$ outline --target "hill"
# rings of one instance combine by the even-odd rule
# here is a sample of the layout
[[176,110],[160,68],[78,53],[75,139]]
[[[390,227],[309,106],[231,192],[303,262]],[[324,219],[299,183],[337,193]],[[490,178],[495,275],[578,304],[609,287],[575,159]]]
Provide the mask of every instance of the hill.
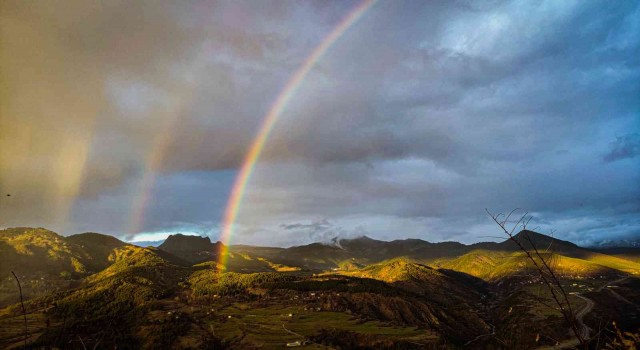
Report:
[[[501,242],[486,242],[467,245],[456,242],[445,242],[433,243],[417,239],[397,240],[388,242],[372,239],[366,236],[361,238],[336,240],[330,244],[316,243],[288,248],[270,248],[243,246],[231,247],[231,251],[261,258],[276,263],[308,270],[350,270],[400,257],[404,257],[423,264],[464,272],[474,276],[489,280],[494,280],[523,273],[523,269],[529,264],[516,243],[508,239]],[[579,275],[586,273],[591,274],[620,272],[625,273],[640,273],[640,265],[629,255],[619,257],[605,254],[591,249],[580,247],[572,243],[531,231],[522,231],[514,237],[526,249],[531,249],[535,246],[543,254],[553,254],[556,262],[563,273]]]
[[[640,273],[640,264],[614,256],[605,254],[589,249],[580,247],[575,244],[531,231],[522,231],[513,237],[535,256],[535,248],[544,257],[553,263],[556,270],[561,274],[569,276],[583,276],[608,275],[620,273],[636,275]],[[482,243],[469,246],[475,249],[456,257],[439,259],[431,261],[433,265],[462,272],[490,281],[494,281],[513,276],[528,276],[533,273],[531,263],[515,242],[508,240],[498,243]]]
[[[145,340],[156,346],[162,344],[161,340],[150,337],[143,339],[135,335],[145,326],[146,321],[144,317],[153,303],[173,295],[180,287],[180,282],[186,280],[190,270],[186,267],[179,265],[180,261],[156,249],[135,247],[130,255],[123,257],[104,270],[86,278],[80,287],[72,290],[61,292],[31,301],[28,306],[30,310],[46,309],[48,317],[54,320],[53,324],[40,330],[34,343],[34,347],[55,345],[63,349],[67,342],[60,339],[59,334],[66,332],[73,334],[80,334],[88,342],[100,338],[100,346],[104,348],[122,347],[123,343],[129,348],[149,348],[149,344],[145,345]],[[160,329],[154,329],[158,336],[162,336]],[[17,312],[16,307],[7,312],[13,313]]]
[[608,248],[596,249],[596,251],[605,255],[614,256],[623,259],[638,263],[640,263],[640,248],[636,247],[617,247],[615,248]]
[[74,243],[69,242],[63,237],[51,231],[41,228],[28,228],[24,227],[0,230],[0,307],[18,301],[16,282],[11,274],[13,270],[23,283],[25,297],[31,298],[70,288],[74,285],[73,279],[88,275],[88,271],[91,269],[88,263],[88,254],[80,247]]
[[15,281],[11,274],[12,270],[16,273],[24,287],[24,294],[27,299],[69,289],[78,285],[83,278],[101,271],[115,263],[139,251],[139,247],[125,243],[112,236],[96,233],[85,233],[64,237],[54,232],[41,228],[31,228],[24,227],[0,230],[0,298],[0,306],[16,302],[18,298]]
[[51,231],[41,228],[15,228],[11,229],[0,230],[0,252],[2,259],[0,266],[0,272],[3,276],[14,270],[22,274],[30,274],[34,275],[47,273],[52,274],[63,272],[82,273],[86,272],[84,261],[87,257],[84,251],[75,244],[69,242],[63,237]]
[[[303,339],[317,347],[414,348],[417,343],[424,348],[494,347],[525,348],[554,344],[553,339],[564,339],[568,331],[556,310],[539,306],[553,302],[536,278],[526,257],[512,241],[488,242],[466,245],[455,242],[433,243],[417,239],[382,241],[364,237],[285,248],[238,245],[231,247],[226,267],[218,263],[220,245],[202,237],[172,235],[158,248],[145,248],[123,242],[111,236],[91,232],[65,237],[44,229],[17,228],[0,231],[0,271],[4,274],[0,291],[7,309],[0,309],[0,348],[21,347],[21,316],[16,286],[10,271],[17,270],[25,291],[31,347],[178,348],[282,348],[286,343]],[[589,317],[584,320],[593,328],[603,321],[590,313],[587,299],[594,302],[599,313],[620,322],[628,330],[640,325],[634,310],[640,265],[627,256],[634,252],[593,250],[531,231],[522,231],[515,238],[527,247],[534,246],[552,262],[570,296],[571,303]],[[549,339],[536,340],[528,335],[545,334]]]
[[86,264],[95,272],[99,271],[107,267],[113,263],[123,258],[132,254],[136,251],[135,246],[130,244],[125,243],[112,236],[103,234],[88,232],[69,236],[64,239],[68,242],[74,244],[82,249],[85,255]]
[[446,269],[438,269],[425,265],[416,262],[406,258],[396,258],[367,266],[357,270],[349,271],[340,271],[339,274],[349,276],[374,279],[397,285],[405,289],[418,293],[446,293],[439,296],[442,298],[451,298],[455,296],[468,300],[469,293],[475,293],[474,298],[479,300],[483,291],[486,292],[487,284],[483,281],[466,274],[458,274]]
[[219,242],[214,244],[208,237],[203,237],[178,234],[170,235],[162,244],[158,246],[158,249],[172,254],[186,261],[193,263],[198,263],[206,261],[211,261],[217,259],[218,253],[220,251],[221,243]]

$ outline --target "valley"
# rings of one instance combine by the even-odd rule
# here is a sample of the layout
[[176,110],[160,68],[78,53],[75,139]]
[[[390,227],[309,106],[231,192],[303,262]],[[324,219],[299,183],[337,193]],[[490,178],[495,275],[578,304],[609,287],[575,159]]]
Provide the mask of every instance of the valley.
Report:
[[[511,241],[465,245],[455,242],[433,243],[417,240],[380,241],[365,237],[288,248],[231,246],[226,266],[219,263],[220,244],[201,237],[174,235],[157,247],[137,247],[107,235],[88,233],[65,237],[44,229],[18,228],[0,231],[0,348],[22,348],[25,341],[24,323],[16,282],[10,271],[15,271],[24,289],[28,347],[89,348],[146,348],[277,349],[288,347],[311,349],[409,349],[474,348],[500,349],[571,348],[578,344],[558,310],[554,309],[550,292]],[[530,231],[520,232],[537,245],[553,248],[547,251],[569,300],[582,336],[595,348],[616,342],[616,328],[636,334],[640,329],[640,264],[628,256],[640,257],[640,250],[626,249],[624,257],[610,255]]]

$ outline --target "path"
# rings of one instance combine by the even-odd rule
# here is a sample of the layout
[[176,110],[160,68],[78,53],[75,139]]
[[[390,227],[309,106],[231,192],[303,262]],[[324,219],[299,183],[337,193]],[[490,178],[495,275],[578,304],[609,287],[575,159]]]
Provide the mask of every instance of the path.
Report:
[[575,296],[585,301],[586,305],[582,309],[577,312],[575,316],[576,318],[576,322],[580,332],[583,339],[588,339],[590,335],[592,329],[583,322],[584,316],[591,312],[595,305],[594,301],[580,294],[576,293]]
[[596,292],[600,292],[606,287],[617,284],[629,278],[630,277],[626,276],[614,281],[608,283],[603,285],[597,289],[596,288]]
[[[576,321],[581,335],[584,339],[588,339],[591,333],[592,329],[583,322],[584,316],[591,312],[595,305],[594,301],[578,293],[574,293],[575,296],[585,301],[586,305],[576,313]],[[544,349],[561,349],[574,348],[580,344],[576,337],[572,337],[572,338],[562,342],[552,347],[540,347],[539,350]],[[621,282],[629,278],[628,276],[604,284],[595,290],[595,292],[601,292],[605,288]],[[610,289],[609,289],[615,296],[616,292]],[[621,299],[627,300],[620,296]],[[573,332],[570,328],[571,334]]]
[[303,335],[296,332],[290,330],[286,328],[284,322],[281,327],[287,332],[293,335],[300,337],[304,339],[306,339],[307,338]]

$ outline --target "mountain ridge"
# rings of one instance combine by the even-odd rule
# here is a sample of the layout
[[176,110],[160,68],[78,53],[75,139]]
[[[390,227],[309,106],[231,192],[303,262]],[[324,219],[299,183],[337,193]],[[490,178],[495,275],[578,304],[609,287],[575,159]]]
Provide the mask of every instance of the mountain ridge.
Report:
[[[0,232],[0,335],[0,347],[10,344],[21,347],[20,327],[14,327],[20,315],[19,296],[8,269],[16,269],[24,290],[29,321],[37,317],[43,327],[30,329],[39,346],[56,344],[62,347],[75,338],[60,340],[59,335],[69,326],[86,341],[100,339],[105,348],[127,343],[136,348],[172,348],[171,344],[188,344],[192,347],[201,347],[214,341],[208,325],[214,325],[216,334],[231,342],[243,339],[261,344],[275,338],[260,338],[263,332],[281,332],[278,339],[292,335],[286,329],[305,322],[313,323],[309,328],[291,328],[306,337],[329,337],[333,342],[344,337],[344,333],[315,332],[326,327],[367,333],[367,329],[388,330],[412,335],[398,338],[411,342],[420,333],[422,341],[433,345],[444,342],[462,346],[493,332],[512,332],[511,310],[531,303],[541,288],[535,274],[527,270],[527,258],[511,240],[467,245],[456,242],[433,243],[417,239],[383,241],[365,237],[341,240],[335,244],[316,243],[286,248],[237,245],[229,247],[228,261],[223,267],[218,260],[222,242],[213,242],[207,237],[172,235],[159,247],[138,247],[108,235],[89,232],[65,237],[47,229],[18,228]],[[591,292],[611,281],[638,280],[640,261],[609,255],[535,232],[524,231],[513,238],[524,243],[531,241],[555,262],[559,275],[575,293],[590,292],[584,284],[591,284]],[[521,332],[528,335],[533,327],[558,339],[566,335],[558,316],[538,323],[523,310],[517,310]],[[623,299],[608,291],[611,300],[634,300],[633,287],[615,290]],[[8,338],[3,338],[3,329],[14,329]],[[108,332],[116,337],[104,339],[105,324]],[[45,318],[52,318],[51,327],[45,325]],[[521,288],[515,295],[510,288]],[[606,312],[621,313],[615,308]],[[545,251],[550,245],[555,252]]]
[[[589,268],[594,264],[609,268],[618,269],[627,262],[632,265],[625,271],[635,271],[640,260],[640,250],[612,251],[611,255],[594,249],[579,246],[573,243],[532,231],[522,231],[510,238],[500,242],[481,242],[468,245],[451,241],[434,243],[415,238],[384,241],[365,236],[348,239],[335,240],[334,244],[314,243],[286,248],[237,245],[229,247],[229,265],[220,268],[227,268],[231,271],[257,271],[305,269],[309,270],[352,269],[377,263],[394,258],[404,257],[427,264],[459,269],[475,275],[488,278],[476,268],[464,269],[483,261],[492,261],[499,265],[509,261],[509,256],[521,252],[514,239],[526,248],[536,247],[542,252],[551,253],[570,258],[572,263],[591,261]],[[32,266],[31,271],[45,270],[58,275],[66,271],[79,275],[100,271],[122,258],[130,255],[143,248],[122,241],[111,235],[89,232],[64,237],[43,228],[20,227],[0,231],[0,252],[9,257],[0,269],[21,266],[30,266],[29,254],[33,255],[35,250],[53,258],[52,264],[45,266]],[[207,237],[176,234],[169,236],[156,250],[170,254],[184,263],[195,264],[217,261],[222,242],[213,242]],[[589,270],[585,264],[584,270]]]

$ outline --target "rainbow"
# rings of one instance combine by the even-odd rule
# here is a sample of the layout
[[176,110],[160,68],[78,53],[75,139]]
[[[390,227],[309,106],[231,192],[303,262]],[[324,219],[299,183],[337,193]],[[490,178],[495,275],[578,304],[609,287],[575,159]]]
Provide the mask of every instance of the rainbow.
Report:
[[366,11],[372,7],[376,0],[364,0],[352,10],[345,17],[313,51],[288,81],[270,108],[261,125],[245,157],[239,172],[235,179],[233,187],[226,206],[220,238],[222,243],[218,256],[218,266],[222,269],[226,268],[229,254],[229,247],[233,233],[234,225],[239,213],[246,188],[259,158],[264,148],[265,144],[279,117],[304,80],[311,70],[324,55],[331,46],[355,23],[359,20]]
[[[160,129],[155,136],[150,147],[151,152],[147,154],[144,164],[144,169],[143,176],[138,186],[138,193],[133,197],[134,199],[130,212],[128,234],[139,234],[144,224],[145,216],[145,212],[152,197],[152,192],[165,159],[167,151],[173,140],[173,133],[186,110],[195,97],[198,83],[190,83],[192,84],[182,89],[180,93],[176,93],[174,98],[167,107],[154,111],[156,115],[160,115],[154,122],[159,125]],[[203,71],[205,65],[201,63],[190,67],[191,71],[198,73]]]

